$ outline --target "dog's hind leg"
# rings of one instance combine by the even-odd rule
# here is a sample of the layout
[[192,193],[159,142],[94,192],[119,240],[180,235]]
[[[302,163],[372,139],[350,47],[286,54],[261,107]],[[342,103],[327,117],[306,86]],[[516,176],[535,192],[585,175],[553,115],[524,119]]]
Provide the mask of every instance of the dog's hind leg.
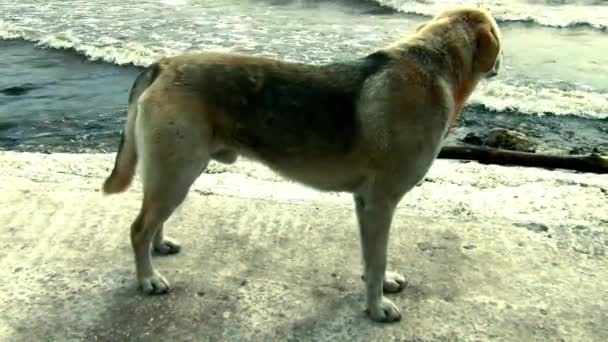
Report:
[[[183,201],[193,183],[207,165],[209,158],[210,133],[203,128],[196,125],[188,124],[189,120],[183,120],[179,117],[171,117],[157,110],[139,115],[136,129],[138,153],[141,157],[143,190],[144,194],[141,210],[131,228],[131,240],[135,258],[137,278],[143,291],[149,294],[165,293],[169,290],[169,283],[153,266],[151,258],[151,245],[161,252],[166,252],[175,247],[163,235],[163,224]],[[174,112],[175,108],[167,108]]]
[[164,235],[164,225],[162,225],[157,231],[154,237],[153,242],[153,250],[160,254],[163,255],[177,254],[181,250],[181,246],[178,241],[175,240]]

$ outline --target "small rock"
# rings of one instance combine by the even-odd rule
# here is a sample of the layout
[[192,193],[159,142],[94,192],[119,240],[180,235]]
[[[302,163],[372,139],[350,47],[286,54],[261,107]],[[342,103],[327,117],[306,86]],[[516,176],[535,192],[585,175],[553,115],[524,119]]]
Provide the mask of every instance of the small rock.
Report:
[[247,285],[248,282],[245,278],[240,284],[241,287]]
[[509,150],[525,152],[535,152],[537,147],[535,143],[531,142],[524,134],[516,131],[499,128],[495,128],[490,130],[483,142],[484,146]]
[[516,223],[513,225],[520,227],[525,228],[533,232],[538,233],[546,232],[550,229],[547,226],[541,223]]
[[471,132],[469,133],[466,134],[466,135],[461,141],[468,144],[479,146],[483,145],[483,139],[475,133]]
[[547,315],[548,313],[549,312],[545,309],[541,309],[543,308],[539,309],[539,312],[544,315]]
[[201,291],[199,291],[195,294],[197,294],[197,296],[201,297],[205,295],[205,292]]
[[586,148],[580,147],[575,147],[568,151],[569,156],[570,155],[584,155],[588,154],[588,150]]
[[466,244],[468,245],[463,245],[463,248],[468,250],[476,248],[476,246],[472,244]]
[[446,249],[446,247],[444,245],[434,244],[430,242],[421,242],[417,244],[418,249],[419,249],[422,251],[431,251],[439,249]]

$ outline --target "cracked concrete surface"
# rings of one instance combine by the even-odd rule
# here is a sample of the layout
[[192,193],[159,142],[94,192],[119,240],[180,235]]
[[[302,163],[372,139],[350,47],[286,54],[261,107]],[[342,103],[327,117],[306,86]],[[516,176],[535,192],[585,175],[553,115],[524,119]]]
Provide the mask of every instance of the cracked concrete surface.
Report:
[[0,152],[0,279],[0,340],[5,341],[158,341],[384,341],[608,341],[608,177],[596,175],[437,161],[424,183],[405,197],[397,212],[391,237],[389,265],[407,276],[408,284],[404,292],[390,296],[401,309],[404,318],[397,324],[384,325],[371,322],[365,317],[358,235],[349,195],[322,193],[282,180],[262,166],[243,161],[229,167],[215,164],[198,180],[185,203],[167,223],[167,233],[183,243],[180,255],[154,258],[155,264],[174,286],[169,295],[148,297],[137,292],[128,232],[141,198],[139,183],[123,195],[103,197],[98,190],[112,163],[113,155],[43,154]]

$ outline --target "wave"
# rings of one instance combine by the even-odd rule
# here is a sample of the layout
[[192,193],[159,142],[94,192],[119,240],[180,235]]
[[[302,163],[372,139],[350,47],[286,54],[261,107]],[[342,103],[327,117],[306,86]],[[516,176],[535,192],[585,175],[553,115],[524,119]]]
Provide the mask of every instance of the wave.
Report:
[[[510,112],[515,111],[526,114],[541,115],[549,113],[557,115],[574,115],[594,119],[608,119],[608,93],[585,86],[577,86],[567,83],[539,83],[538,79],[526,83],[521,80],[500,79],[500,78],[481,82],[468,103],[475,105],[482,105],[489,110],[500,112]],[[119,65],[147,66],[160,57],[173,55],[183,52],[174,49],[157,47],[147,47],[140,43],[123,41],[108,37],[102,37],[92,42],[86,42],[79,38],[69,31],[50,34],[45,35],[23,27],[4,23],[0,20],[0,39],[19,39],[31,42],[42,48],[65,50],[71,51],[83,56],[92,61],[102,61]],[[210,50],[205,46],[200,49]]]
[[499,22],[517,22],[535,24],[543,26],[559,28],[569,28],[586,27],[605,32],[608,31],[608,6],[595,4],[585,5],[570,4],[554,5],[524,3],[516,0],[485,0],[481,1],[465,0],[371,0],[381,6],[387,7],[403,13],[420,15],[432,17],[449,6],[458,4],[481,5],[490,10]]
[[41,35],[34,30],[16,25],[4,23],[0,20],[0,39],[8,40],[11,39],[19,39],[31,42],[42,48],[47,48],[63,50],[71,50],[83,56],[92,61],[101,61],[121,65],[125,65],[130,64],[138,66],[147,66],[160,56],[167,55],[168,51],[161,49],[152,49],[135,42],[122,42],[111,38],[107,38],[98,42],[94,45],[86,44],[79,38],[70,31],[66,31],[47,35]]
[[482,105],[490,110],[498,112],[516,112],[539,115],[551,114],[558,115],[572,115],[592,119],[608,119],[608,94],[591,89],[563,89],[555,84],[538,84],[530,85],[509,83],[496,79],[496,80],[480,83],[468,103]]

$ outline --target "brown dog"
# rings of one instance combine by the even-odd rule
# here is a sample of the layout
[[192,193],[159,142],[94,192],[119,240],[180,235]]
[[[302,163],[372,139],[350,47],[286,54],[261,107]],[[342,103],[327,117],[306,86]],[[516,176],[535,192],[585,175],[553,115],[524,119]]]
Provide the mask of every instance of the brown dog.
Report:
[[496,75],[501,61],[501,35],[495,20],[485,11],[476,8],[460,7],[442,13],[419,27],[416,33],[370,55],[351,61],[317,66],[282,62],[264,58],[215,53],[192,54],[162,59],[152,65],[137,78],[130,94],[127,124],[112,173],[102,186],[105,193],[117,193],[125,190],[131,182],[139,158],[144,193],[141,211],[130,228],[138,281],[145,293],[165,293],[170,283],[151,265],[151,246],[161,253],[178,253],[180,246],[163,235],[163,224],[186,197],[190,187],[212,159],[231,164],[241,155],[260,161],[287,178],[321,190],[352,192],[360,228],[368,311],[373,320],[386,322],[400,319],[399,309],[382,294],[402,290],[404,277],[386,270],[388,236],[394,210],[403,195],[419,182],[428,171],[440,150],[443,139],[480,79]]

